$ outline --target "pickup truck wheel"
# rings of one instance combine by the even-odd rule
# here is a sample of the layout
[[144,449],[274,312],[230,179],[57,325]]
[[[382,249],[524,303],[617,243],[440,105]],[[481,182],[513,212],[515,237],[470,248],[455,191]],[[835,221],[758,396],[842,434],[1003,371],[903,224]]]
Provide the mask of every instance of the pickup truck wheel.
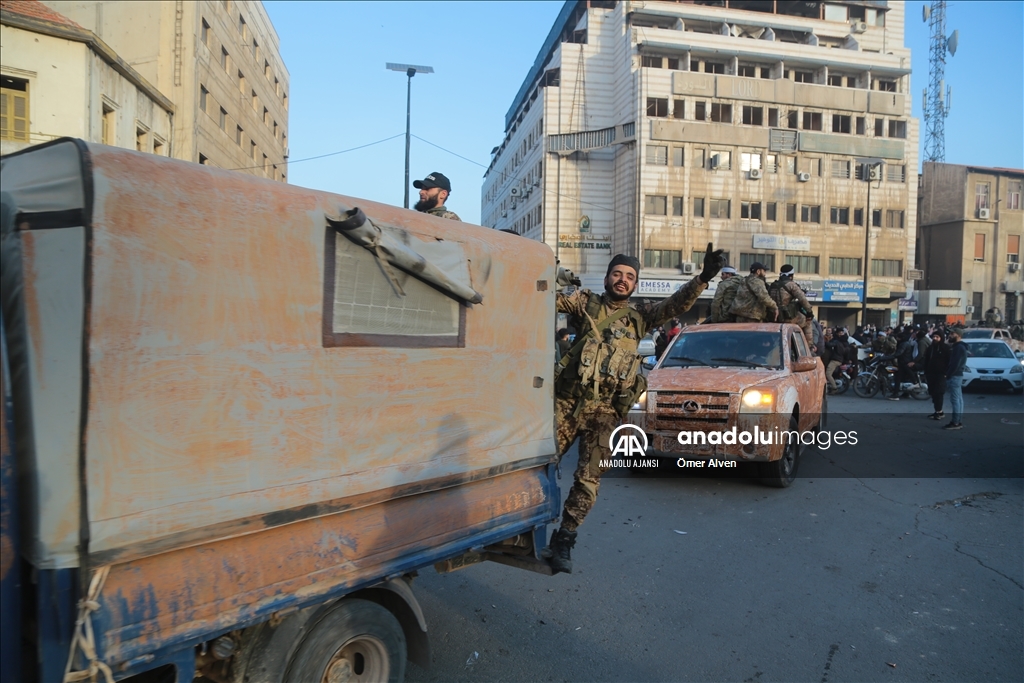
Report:
[[285,683],[368,683],[401,682],[404,678],[406,659],[406,643],[404,634],[398,620],[384,607],[366,600],[343,600],[314,625],[296,651],[285,675]]
[[824,432],[827,428],[828,407],[827,402],[827,391],[822,394],[821,404],[817,428],[817,432]]
[[[798,467],[801,447],[799,440],[786,444],[782,457],[778,460],[761,464],[762,482],[767,485],[778,488],[785,488],[791,485],[795,479],[795,475]],[[795,416],[791,416],[789,430],[799,432],[799,424]]]

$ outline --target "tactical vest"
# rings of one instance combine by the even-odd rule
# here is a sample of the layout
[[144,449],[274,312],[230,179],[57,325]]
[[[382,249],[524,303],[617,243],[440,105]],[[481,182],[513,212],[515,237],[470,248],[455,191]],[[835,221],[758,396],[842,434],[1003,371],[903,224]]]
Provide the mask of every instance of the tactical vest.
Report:
[[801,312],[800,302],[794,297],[786,291],[785,283],[780,280],[776,280],[769,285],[768,290],[769,295],[778,306],[781,320],[788,321],[796,319]]
[[[640,313],[628,305],[611,313],[599,322],[595,321],[602,308],[602,297],[591,294],[586,307],[581,334],[569,352],[563,356],[556,368],[555,393],[560,398],[578,401],[577,412],[585,401],[606,400],[620,415],[625,416],[646,388],[646,379],[639,373],[641,360],[637,352],[639,342],[645,330],[645,323]],[[612,323],[623,318],[628,320],[628,326],[612,328]]]

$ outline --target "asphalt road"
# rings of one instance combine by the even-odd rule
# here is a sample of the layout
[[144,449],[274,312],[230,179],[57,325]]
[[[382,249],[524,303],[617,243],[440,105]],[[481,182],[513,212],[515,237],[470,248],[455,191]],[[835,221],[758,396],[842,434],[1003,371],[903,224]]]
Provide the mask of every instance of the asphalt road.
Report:
[[[617,470],[606,475],[597,506],[580,529],[572,575],[544,576],[487,562],[444,576],[425,570],[414,585],[429,625],[434,663],[429,671],[410,664],[408,681],[890,681],[1024,681],[1024,488],[1020,474],[1024,456],[1021,396],[969,393],[963,431],[946,433],[926,417],[931,402],[834,397],[830,401],[830,430],[856,429],[862,437],[855,449],[805,450],[798,480],[787,490],[770,489],[740,476],[683,475],[663,469],[656,475]],[[567,492],[576,455],[572,450],[563,462],[562,494]]]

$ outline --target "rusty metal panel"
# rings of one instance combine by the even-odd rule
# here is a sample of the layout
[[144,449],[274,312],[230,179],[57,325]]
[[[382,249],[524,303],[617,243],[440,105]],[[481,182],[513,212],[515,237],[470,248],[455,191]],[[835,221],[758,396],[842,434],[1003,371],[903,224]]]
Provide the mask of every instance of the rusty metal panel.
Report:
[[[551,402],[554,293],[536,289],[537,280],[554,281],[554,263],[549,247],[519,237],[401,209],[167,159],[93,146],[95,198],[86,469],[92,554],[161,547],[158,541],[235,520],[554,454]],[[325,218],[357,205],[373,220],[408,230],[420,239],[456,240],[467,255],[473,286],[484,295],[484,303],[466,309],[465,348],[323,347],[322,330]],[[534,376],[548,380],[535,389]]]

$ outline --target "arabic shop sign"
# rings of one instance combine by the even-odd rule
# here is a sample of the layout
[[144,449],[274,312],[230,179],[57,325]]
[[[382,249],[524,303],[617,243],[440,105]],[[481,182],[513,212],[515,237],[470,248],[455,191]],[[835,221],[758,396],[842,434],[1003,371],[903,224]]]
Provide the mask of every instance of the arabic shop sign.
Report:
[[802,236],[789,236],[765,234],[754,234],[752,247],[756,249],[794,251],[805,252],[810,251],[810,237]]
[[908,299],[902,298],[898,300],[898,304],[897,309],[901,311],[918,311],[918,303],[916,299],[910,298]]
[[822,301],[847,302],[858,302],[862,301],[863,289],[863,281],[857,281],[833,280],[827,279],[823,281],[822,297]]
[[576,234],[565,234],[559,236],[558,244],[560,248],[567,249],[585,249],[599,251],[603,253],[610,253],[611,250],[610,237],[606,235]]

